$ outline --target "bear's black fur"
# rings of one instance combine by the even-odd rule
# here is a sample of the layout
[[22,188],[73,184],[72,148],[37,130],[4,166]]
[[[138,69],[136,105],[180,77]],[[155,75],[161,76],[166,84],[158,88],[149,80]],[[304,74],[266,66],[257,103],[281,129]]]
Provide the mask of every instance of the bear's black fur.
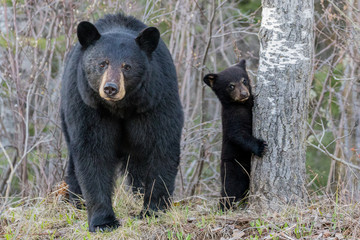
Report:
[[249,188],[251,164],[251,157],[252,153],[258,156],[262,156],[266,147],[266,143],[262,140],[256,138],[252,136],[252,117],[253,97],[251,93],[251,88],[249,78],[246,69],[246,63],[244,59],[238,64],[228,68],[221,72],[216,74],[212,73],[205,76],[204,81],[215,93],[219,99],[222,105],[222,119],[223,135],[221,159],[221,181],[222,185],[221,192],[222,199],[219,204],[222,210],[232,207],[233,203],[243,199],[246,195],[246,193]]
[[61,111],[62,129],[69,149],[69,157],[65,181],[69,186],[70,200],[77,202],[77,195],[83,196],[86,202],[88,215],[89,231],[115,228],[119,225],[112,208],[112,195],[117,167],[128,172],[134,191],[144,191],[144,214],[166,208],[174,189],[174,183],[179,163],[181,130],[183,125],[183,114],[178,92],[176,72],[171,56],[157,29],[147,26],[133,17],[118,14],[107,16],[93,24],[84,21],[78,25],[77,32],[79,42],[72,50],[67,58],[63,76],[61,94]]

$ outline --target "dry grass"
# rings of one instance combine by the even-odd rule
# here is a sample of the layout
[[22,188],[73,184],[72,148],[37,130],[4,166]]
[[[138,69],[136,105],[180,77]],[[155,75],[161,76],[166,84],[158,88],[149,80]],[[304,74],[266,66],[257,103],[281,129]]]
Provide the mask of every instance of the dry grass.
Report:
[[225,213],[219,212],[216,207],[217,199],[206,199],[201,196],[178,200],[174,202],[172,209],[156,218],[138,219],[134,217],[140,212],[142,204],[142,198],[129,193],[122,184],[115,192],[114,201],[115,211],[121,222],[121,227],[112,232],[100,233],[89,233],[88,229],[86,211],[76,209],[71,205],[62,201],[62,197],[55,192],[44,198],[31,199],[6,210],[0,218],[0,238],[9,239],[360,239],[360,207],[359,203],[349,204],[341,204],[329,197],[318,197],[306,207],[300,208],[290,206],[280,213],[259,214],[248,208]]

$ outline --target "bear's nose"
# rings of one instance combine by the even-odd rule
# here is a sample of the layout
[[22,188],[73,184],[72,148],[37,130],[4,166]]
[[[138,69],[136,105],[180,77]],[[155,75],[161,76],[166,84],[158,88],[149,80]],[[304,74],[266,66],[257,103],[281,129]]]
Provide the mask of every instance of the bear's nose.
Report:
[[245,98],[249,97],[248,92],[244,92],[246,91],[240,93],[241,97],[241,98]]
[[111,83],[106,83],[104,86],[104,91],[107,96],[111,97],[117,94],[118,92],[118,86],[114,83],[109,82]]

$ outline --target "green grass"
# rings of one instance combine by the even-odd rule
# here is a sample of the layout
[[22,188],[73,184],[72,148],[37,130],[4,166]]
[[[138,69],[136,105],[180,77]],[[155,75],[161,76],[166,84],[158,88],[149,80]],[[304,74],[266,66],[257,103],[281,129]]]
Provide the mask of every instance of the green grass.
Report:
[[218,239],[222,237],[226,239],[312,239],[318,237],[322,239],[330,237],[341,239],[355,239],[360,237],[360,204],[345,205],[340,203],[338,198],[331,199],[317,196],[308,206],[301,208],[294,206],[287,207],[283,212],[277,213],[260,214],[250,209],[240,209],[223,213],[217,210],[217,200],[197,197],[175,201],[172,208],[158,217],[149,217],[141,220],[135,217],[141,210],[142,202],[141,196],[135,196],[128,192],[122,184],[115,192],[114,201],[114,208],[121,225],[118,229],[111,232],[99,233],[88,233],[88,227],[86,210],[80,210],[67,203],[63,202],[62,196],[58,196],[54,193],[45,198],[29,200],[22,204],[10,207],[0,216],[0,239],[175,239],[179,240],[200,239]]

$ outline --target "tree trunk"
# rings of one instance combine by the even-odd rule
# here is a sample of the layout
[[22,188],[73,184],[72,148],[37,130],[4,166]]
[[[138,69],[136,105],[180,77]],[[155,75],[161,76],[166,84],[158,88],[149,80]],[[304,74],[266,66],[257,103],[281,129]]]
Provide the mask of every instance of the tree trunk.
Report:
[[[341,113],[340,125],[339,128],[343,128],[342,134],[338,134],[339,142],[342,149],[342,155],[338,156],[348,162],[359,165],[360,161],[360,156],[358,155],[360,152],[360,129],[359,125],[360,119],[360,81],[358,76],[360,72],[359,63],[359,53],[358,44],[360,37],[360,33],[355,29],[360,19],[354,9],[359,9],[360,3],[358,0],[349,0],[345,2],[337,2],[337,4],[347,4],[348,6],[346,12],[346,26],[344,39],[344,43],[346,54],[343,63],[345,69],[342,83],[341,92],[339,96],[339,106]],[[360,198],[360,172],[351,168],[343,164],[339,163],[337,169],[337,180],[340,185],[341,183],[341,192],[342,200],[347,200],[348,203]]]
[[308,115],[308,98],[312,74],[314,5],[313,0],[262,0],[262,21],[259,35],[260,41],[260,57],[257,86],[255,90],[254,123],[254,136],[264,139],[268,144],[268,150],[262,159],[254,157],[252,164],[251,185],[250,189],[251,201],[255,209],[268,210],[280,210],[283,205],[306,201],[307,197],[305,186],[306,173],[305,164],[306,157],[305,150],[306,123]]

